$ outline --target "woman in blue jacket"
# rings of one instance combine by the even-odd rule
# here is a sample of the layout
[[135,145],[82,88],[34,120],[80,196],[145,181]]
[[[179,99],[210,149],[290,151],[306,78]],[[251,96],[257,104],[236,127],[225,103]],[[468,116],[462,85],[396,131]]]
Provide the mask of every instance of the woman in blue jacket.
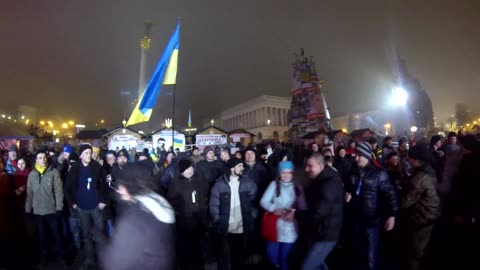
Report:
[[277,179],[271,182],[262,197],[260,203],[262,207],[268,212],[274,213],[279,216],[277,223],[277,242],[267,241],[267,254],[271,262],[276,266],[283,270],[289,269],[287,261],[290,251],[298,236],[297,229],[295,222],[294,215],[296,210],[306,210],[306,205],[301,188],[295,184],[293,180],[294,164],[289,161],[285,161],[278,164],[278,175]]

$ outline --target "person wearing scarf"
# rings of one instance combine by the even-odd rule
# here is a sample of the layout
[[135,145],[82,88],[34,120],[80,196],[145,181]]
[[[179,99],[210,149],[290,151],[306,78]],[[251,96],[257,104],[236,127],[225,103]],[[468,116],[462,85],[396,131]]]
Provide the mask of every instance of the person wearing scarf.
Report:
[[63,204],[64,192],[60,174],[55,168],[47,163],[48,155],[45,150],[38,150],[35,155],[35,166],[28,176],[25,209],[26,214],[33,214],[39,235],[42,253],[41,267],[46,267],[48,263],[50,247],[49,235],[52,235],[55,241],[56,251],[57,255],[63,259],[62,263],[66,264],[66,257],[63,237],[59,226]]
[[147,167],[137,164],[132,164],[123,171],[118,180],[119,184],[118,192],[122,200],[128,203],[129,207],[119,219],[111,241],[99,256],[103,270],[146,269],[171,270],[175,269],[175,216],[174,211],[166,199],[154,192],[157,188],[157,183],[153,178],[151,171]]

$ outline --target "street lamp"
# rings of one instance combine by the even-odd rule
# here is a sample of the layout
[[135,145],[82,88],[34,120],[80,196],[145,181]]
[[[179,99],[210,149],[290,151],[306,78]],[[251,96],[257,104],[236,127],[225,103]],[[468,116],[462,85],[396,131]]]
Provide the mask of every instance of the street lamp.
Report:
[[405,106],[407,102],[408,98],[408,94],[405,89],[404,89],[400,87],[396,87],[392,89],[391,105],[397,107]]
[[101,123],[104,124],[104,120],[102,118]]
[[212,127],[213,126],[214,126],[215,121],[214,121],[213,117],[210,122]]
[[389,123],[387,123],[384,125],[385,129],[385,135],[389,135],[389,131],[391,127],[391,124]]
[[412,134],[413,133],[417,132],[418,128],[416,126],[412,126],[410,130],[411,130]]

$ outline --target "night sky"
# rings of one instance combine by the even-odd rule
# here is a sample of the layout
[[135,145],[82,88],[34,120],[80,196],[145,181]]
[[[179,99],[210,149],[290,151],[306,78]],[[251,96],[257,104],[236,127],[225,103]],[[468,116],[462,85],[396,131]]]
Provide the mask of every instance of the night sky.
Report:
[[[1,0],[0,5],[0,111],[14,111],[19,104],[31,105],[39,108],[41,117],[57,114],[89,123],[103,119],[118,126],[124,117],[129,117],[131,110],[129,97],[121,94],[137,92],[140,56],[139,40],[144,34],[144,20],[153,21],[148,71],[148,78],[175,26],[178,16],[182,17],[180,57],[177,84],[177,122],[185,127],[188,109],[192,110],[194,124],[199,125],[201,120],[208,118],[231,106],[262,94],[288,96],[291,86],[293,54],[304,48],[306,54],[315,58],[319,77],[326,81],[327,97],[333,116],[385,107],[387,97],[395,83],[392,52],[395,47],[405,60],[408,68],[420,81],[432,100],[436,116],[444,118],[453,113],[455,102],[465,102],[475,111],[480,100],[480,0],[438,1],[303,1],[224,1],[168,1],[112,0],[108,1],[22,0]],[[161,126],[160,121],[171,115],[172,105],[171,87],[163,87],[151,123],[152,129]]]

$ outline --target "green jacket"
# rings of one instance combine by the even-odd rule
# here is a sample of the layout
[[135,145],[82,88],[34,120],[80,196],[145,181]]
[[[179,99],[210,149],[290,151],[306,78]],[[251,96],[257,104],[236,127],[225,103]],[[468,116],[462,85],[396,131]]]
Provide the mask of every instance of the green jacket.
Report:
[[25,209],[27,213],[32,213],[38,215],[43,215],[54,214],[58,211],[63,211],[63,202],[64,196],[63,185],[58,171],[50,165],[42,175],[38,170],[34,169],[29,173],[27,184],[27,195]]
[[400,206],[401,214],[403,211],[403,216],[408,224],[416,226],[430,225],[440,216],[440,200],[436,190],[436,178],[435,173],[430,166],[415,168],[413,174],[406,183]]

